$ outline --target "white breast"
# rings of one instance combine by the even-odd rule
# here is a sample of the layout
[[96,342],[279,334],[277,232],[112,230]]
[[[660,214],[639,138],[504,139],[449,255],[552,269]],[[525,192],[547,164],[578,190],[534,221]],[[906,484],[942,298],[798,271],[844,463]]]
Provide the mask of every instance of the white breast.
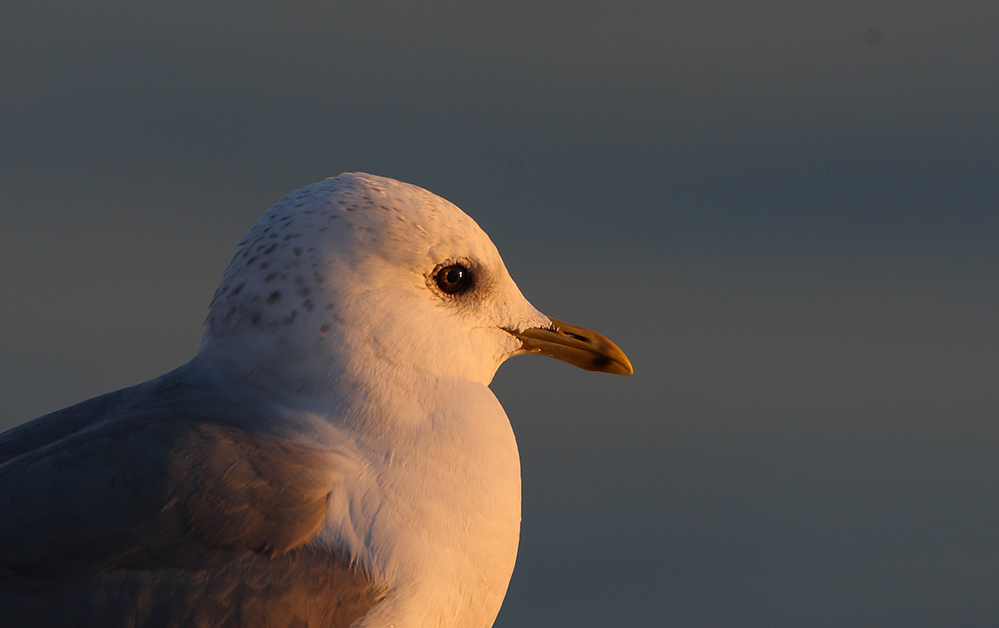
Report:
[[412,417],[397,417],[392,434],[358,430],[365,435],[354,438],[357,466],[349,481],[335,490],[330,508],[330,521],[322,536],[325,542],[347,547],[370,572],[373,580],[384,585],[389,595],[357,625],[363,628],[387,626],[485,628],[492,625],[502,603],[515,562],[519,537],[521,492],[519,457],[515,438],[505,412],[486,385],[456,380],[432,397],[451,403],[412,404]]

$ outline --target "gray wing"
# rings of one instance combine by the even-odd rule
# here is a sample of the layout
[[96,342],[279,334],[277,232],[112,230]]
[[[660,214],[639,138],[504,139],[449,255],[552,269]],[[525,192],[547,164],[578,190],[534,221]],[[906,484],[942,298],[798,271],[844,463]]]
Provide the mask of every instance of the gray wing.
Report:
[[103,396],[27,424],[0,437],[0,626],[347,626],[380,600],[382,593],[345,555],[311,542],[326,520],[328,496],[342,470],[335,453],[298,445],[268,433],[245,429],[246,413],[261,412],[179,372],[137,387]]

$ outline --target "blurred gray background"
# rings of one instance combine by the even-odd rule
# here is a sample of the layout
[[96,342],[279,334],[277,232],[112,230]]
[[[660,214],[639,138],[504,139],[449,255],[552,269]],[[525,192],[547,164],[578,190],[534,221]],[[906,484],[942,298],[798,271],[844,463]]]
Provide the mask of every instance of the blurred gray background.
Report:
[[525,294],[545,313],[601,331],[625,348],[637,370],[630,379],[590,374],[551,360],[519,358],[503,366],[492,385],[512,418],[522,449],[525,498],[521,558],[497,626],[887,627],[999,625],[999,115],[999,5],[991,2],[504,2],[49,2],[5,2],[0,29],[0,418],[5,428],[94,395],[145,380],[183,363],[196,352],[208,303],[235,244],[260,213],[290,190],[340,172],[362,170],[422,185],[462,206],[492,236]]

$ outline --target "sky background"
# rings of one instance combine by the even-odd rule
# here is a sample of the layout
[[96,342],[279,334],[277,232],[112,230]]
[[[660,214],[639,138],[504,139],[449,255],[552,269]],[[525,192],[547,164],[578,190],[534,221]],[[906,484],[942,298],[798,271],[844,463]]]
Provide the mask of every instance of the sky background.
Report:
[[524,517],[520,558],[497,626],[886,627],[999,625],[999,73],[999,5],[992,2],[575,2],[450,3],[446,2],[52,2],[5,3],[0,26],[0,425],[5,428],[95,395],[152,378],[187,361],[197,351],[207,306],[235,244],[259,215],[288,191],[343,171],[367,171],[420,185],[460,205],[491,235],[526,296],[549,315],[595,329],[616,341],[631,357],[637,373],[628,379],[583,372],[553,360],[518,358],[503,366],[493,384],[517,431],[523,459]]

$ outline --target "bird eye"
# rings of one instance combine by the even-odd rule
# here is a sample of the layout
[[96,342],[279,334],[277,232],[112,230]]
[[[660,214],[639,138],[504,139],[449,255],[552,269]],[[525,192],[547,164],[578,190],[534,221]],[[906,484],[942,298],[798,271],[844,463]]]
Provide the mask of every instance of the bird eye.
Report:
[[472,274],[468,268],[459,264],[452,264],[439,269],[436,273],[435,280],[438,287],[446,294],[458,294],[466,291],[472,286]]

